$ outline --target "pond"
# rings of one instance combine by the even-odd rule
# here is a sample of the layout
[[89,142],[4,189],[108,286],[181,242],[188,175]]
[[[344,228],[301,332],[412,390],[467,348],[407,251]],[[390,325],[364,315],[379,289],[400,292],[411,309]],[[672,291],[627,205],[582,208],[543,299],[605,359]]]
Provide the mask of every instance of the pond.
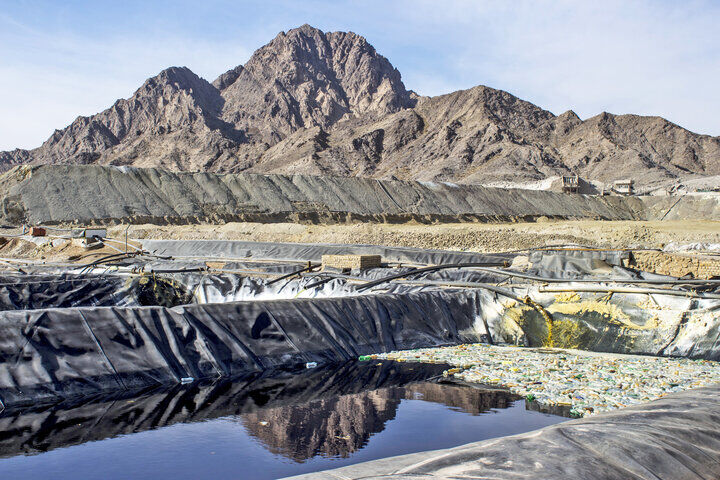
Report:
[[446,383],[441,374],[445,366],[387,362],[352,362],[340,365],[261,374],[215,383],[184,385],[169,389],[70,401],[49,407],[28,408],[0,413],[0,479],[125,479],[134,478],[173,479],[274,479],[403,454],[450,447],[496,437],[517,434],[567,420],[562,417],[526,409],[525,401],[504,390]]

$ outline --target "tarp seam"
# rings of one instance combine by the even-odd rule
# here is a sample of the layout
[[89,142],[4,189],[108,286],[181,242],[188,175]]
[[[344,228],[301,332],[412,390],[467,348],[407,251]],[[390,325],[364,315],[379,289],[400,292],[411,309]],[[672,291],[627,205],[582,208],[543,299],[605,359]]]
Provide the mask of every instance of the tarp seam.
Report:
[[122,385],[123,389],[127,390],[127,388],[112,362],[107,355],[89,323],[81,310],[77,310],[82,320],[84,325],[92,337],[95,343],[99,349],[101,353],[105,359],[108,365],[112,370],[119,384]]

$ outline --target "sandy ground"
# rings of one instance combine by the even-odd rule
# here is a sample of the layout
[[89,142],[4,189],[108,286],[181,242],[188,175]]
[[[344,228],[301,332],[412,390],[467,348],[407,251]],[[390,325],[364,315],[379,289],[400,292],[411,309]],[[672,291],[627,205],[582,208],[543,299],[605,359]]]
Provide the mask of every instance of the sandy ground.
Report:
[[[355,243],[488,252],[494,252],[565,243],[575,243],[610,248],[661,248],[671,242],[690,243],[697,242],[720,243],[720,222],[702,221],[656,221],[650,222],[628,221],[546,221],[534,223],[473,224],[446,224],[432,225],[410,224],[391,225],[387,224],[313,225],[284,223],[270,224],[248,223],[229,223],[222,225],[194,225],[172,226],[138,225],[130,227],[129,234],[132,238],[177,239],[220,239],[312,243]],[[125,226],[109,228],[109,234],[118,238],[123,237]]]
[[[720,243],[720,222],[700,221],[661,221],[648,222],[626,221],[548,221],[532,223],[472,224],[369,224],[313,225],[286,223],[265,224],[255,223],[230,223],[219,225],[131,225],[128,231],[129,238],[146,239],[212,239],[312,243],[353,243],[484,252],[501,252],[543,246],[573,243],[606,248],[661,248],[671,242],[683,244],[697,242]],[[10,231],[0,233],[7,240],[0,245],[0,257],[22,258],[51,261],[69,261],[83,263],[124,249],[125,225],[108,228],[109,237],[117,239],[120,243],[110,243],[102,249],[90,251],[57,239],[51,244],[38,245],[21,238],[13,238]],[[52,231],[51,234],[62,236],[63,232]]]

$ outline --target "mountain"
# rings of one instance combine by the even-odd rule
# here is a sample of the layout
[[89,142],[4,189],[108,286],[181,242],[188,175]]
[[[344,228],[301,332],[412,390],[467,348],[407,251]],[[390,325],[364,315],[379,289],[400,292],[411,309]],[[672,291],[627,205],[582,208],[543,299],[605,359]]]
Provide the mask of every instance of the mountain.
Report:
[[111,108],[90,117],[79,117],[64,130],[57,130],[38,149],[0,152],[0,166],[4,171],[16,164],[78,164],[127,165],[189,171],[325,174],[476,183],[532,181],[573,172],[591,180],[610,181],[633,176],[640,184],[660,183],[697,176],[720,175],[720,138],[692,133],[662,118],[603,113],[583,121],[572,110],[558,116],[503,91],[481,86],[434,97],[421,97],[405,88],[399,72],[362,37],[352,32],[324,32],[306,25],[281,34],[253,54],[246,64],[228,70],[210,84],[186,68],[170,67],[147,81],[128,99],[118,100]]

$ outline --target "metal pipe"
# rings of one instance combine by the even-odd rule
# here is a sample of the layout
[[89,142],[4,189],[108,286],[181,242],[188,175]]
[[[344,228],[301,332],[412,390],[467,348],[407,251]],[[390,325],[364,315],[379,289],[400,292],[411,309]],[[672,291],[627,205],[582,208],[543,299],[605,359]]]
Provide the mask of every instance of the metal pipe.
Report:
[[680,296],[688,298],[711,299],[720,299],[720,294],[705,294],[701,295],[696,293],[669,289],[648,288],[626,287],[586,287],[582,286],[572,287],[557,287],[552,286],[548,287],[539,287],[537,291],[550,293],[557,292],[579,292],[602,293],[615,293],[638,294],[663,294],[676,296]]
[[613,283],[644,284],[653,284],[700,285],[715,284],[720,285],[720,279],[710,279],[706,280],[698,279],[690,279],[686,280],[678,279],[669,279],[665,280],[655,279],[622,279],[616,278],[574,279],[545,277],[502,269],[487,268],[479,267],[475,270],[491,273],[495,273],[520,278],[550,283],[565,283],[569,282],[588,283],[600,283],[604,282]]
[[356,281],[367,282],[368,280],[367,278],[363,277],[346,274],[324,271],[320,272],[316,272],[303,274],[299,275],[304,278],[310,278],[326,276],[334,278],[339,278],[343,279]]
[[487,254],[505,254],[538,251],[604,251],[613,252],[618,251],[622,252],[633,251],[661,251],[661,249],[653,248],[634,248],[630,249],[614,248],[605,248],[594,246],[575,244],[561,244],[559,245],[550,245],[535,247],[531,247],[523,249],[510,250],[498,252],[487,252]]
[[[577,287],[539,287],[538,292],[586,292],[609,293],[627,293],[650,294],[666,294],[691,298],[695,298],[720,299],[720,294],[706,294],[702,296],[695,293],[668,289],[655,289],[624,287],[589,287],[579,286]],[[420,280],[410,281],[396,282],[411,285],[428,285],[464,288],[485,288],[489,289],[487,284],[476,282],[444,281]]]

